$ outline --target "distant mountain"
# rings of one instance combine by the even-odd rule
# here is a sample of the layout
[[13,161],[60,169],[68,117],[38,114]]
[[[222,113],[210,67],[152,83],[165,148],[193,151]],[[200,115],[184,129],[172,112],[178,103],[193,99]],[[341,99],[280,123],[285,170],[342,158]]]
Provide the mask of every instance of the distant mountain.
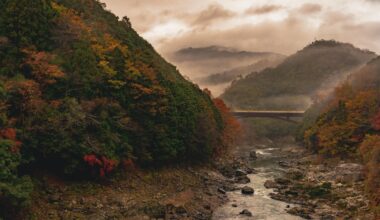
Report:
[[271,69],[267,69],[257,74],[251,74],[239,80],[231,85],[222,96],[229,104],[237,108],[274,109],[306,109],[311,102],[311,98],[317,93],[327,91],[335,87],[340,82],[346,79],[348,75],[361,67],[376,56],[376,54],[367,50],[363,50],[356,48],[350,44],[333,41],[320,40],[314,42],[295,54],[289,57],[282,63],[275,68]]
[[255,63],[247,66],[243,66],[235,68],[230,70],[224,71],[220,73],[216,73],[209,76],[203,78],[198,81],[200,81],[204,84],[216,85],[225,83],[229,83],[238,78],[239,77],[244,77],[249,74],[252,73],[259,72],[267,68],[272,68],[283,62],[286,57],[282,55],[277,55],[279,56],[274,56],[270,58],[266,58]]
[[[206,47],[190,47],[181,49],[166,57],[176,65],[181,72],[195,82],[199,84],[203,87],[208,87],[214,95],[219,95],[222,91],[218,88],[209,85],[203,82],[205,78],[214,73],[220,73],[234,69],[248,66],[256,63],[262,60],[268,59],[270,60],[279,57],[283,57],[283,55],[269,52],[262,52],[244,51],[232,48],[217,46],[210,46]],[[228,86],[225,82],[224,88]]]
[[182,49],[176,52],[175,53],[176,58],[177,60],[188,61],[189,59],[193,60],[214,59],[229,59],[246,58],[259,57],[271,55],[274,53],[266,52],[259,52],[241,51],[237,50],[237,49],[219,46],[209,46],[207,47],[202,47],[196,48],[190,47]]

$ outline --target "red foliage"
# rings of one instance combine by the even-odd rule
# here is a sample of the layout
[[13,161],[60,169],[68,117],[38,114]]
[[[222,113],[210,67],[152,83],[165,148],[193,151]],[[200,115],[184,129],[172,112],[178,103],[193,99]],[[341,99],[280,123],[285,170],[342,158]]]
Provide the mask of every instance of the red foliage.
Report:
[[213,98],[214,105],[218,108],[221,113],[224,123],[224,127],[222,139],[224,145],[229,146],[234,144],[240,137],[242,133],[241,125],[240,124],[235,117],[231,114],[230,110],[221,98],[215,98],[214,100]]
[[13,128],[4,128],[6,129],[2,129],[1,132],[1,136],[6,139],[12,140],[16,140],[16,130]]
[[100,177],[104,177],[105,175],[110,173],[117,167],[118,163],[116,160],[109,159],[103,156],[99,157],[93,154],[89,154],[91,155],[85,155],[84,157],[84,161],[90,166],[96,169],[99,169],[99,175]]
[[102,177],[106,176],[105,175],[105,173],[104,168],[100,168],[99,172],[99,176]]
[[373,119],[372,122],[372,127],[376,130],[380,130],[380,110]]
[[104,169],[106,173],[108,173],[112,172],[117,165],[117,161],[115,160],[105,158],[107,157],[102,156],[103,168]]

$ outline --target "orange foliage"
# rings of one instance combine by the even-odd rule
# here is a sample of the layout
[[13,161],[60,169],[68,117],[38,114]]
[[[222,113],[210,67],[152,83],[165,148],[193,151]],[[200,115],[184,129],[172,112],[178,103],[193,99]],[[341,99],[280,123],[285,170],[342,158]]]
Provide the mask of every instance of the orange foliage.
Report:
[[91,30],[84,22],[75,10],[66,8],[64,6],[54,3],[52,4],[54,9],[59,12],[60,16],[56,19],[56,23],[57,27],[55,31],[56,38],[62,46],[68,46],[71,41],[79,39],[84,35],[89,35],[89,34]]
[[51,84],[55,83],[57,78],[61,78],[65,76],[66,75],[62,72],[58,66],[50,63],[53,58],[54,58],[53,55],[49,54],[46,52],[39,52],[31,50],[24,50],[23,52],[27,54],[26,64],[28,64],[32,69],[32,74],[35,79],[43,84]]
[[222,99],[218,98],[214,98],[213,101],[215,105],[219,110],[222,116],[224,124],[224,128],[222,136],[222,141],[225,145],[229,146],[233,144],[240,138],[241,138],[242,130],[240,123],[237,120],[230,112],[230,110],[226,105]]
[[22,143],[20,141],[16,140],[16,130],[13,128],[5,128],[1,130],[0,133],[1,138],[7,139],[12,141],[13,144],[10,149],[11,152],[17,154],[21,151],[20,150]]
[[6,139],[12,140],[16,140],[16,130],[13,128],[4,128],[6,129],[2,129],[1,132],[1,136]]

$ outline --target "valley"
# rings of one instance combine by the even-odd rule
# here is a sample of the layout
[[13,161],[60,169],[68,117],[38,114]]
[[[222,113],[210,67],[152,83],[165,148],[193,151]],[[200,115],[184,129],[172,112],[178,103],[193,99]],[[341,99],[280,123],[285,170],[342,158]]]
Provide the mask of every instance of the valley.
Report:
[[[212,220],[257,219],[261,220],[338,219],[378,220],[380,216],[380,64],[379,47],[372,37],[378,35],[376,16],[367,16],[380,5],[372,1],[357,1],[343,10],[340,5],[330,2],[313,3],[302,1],[281,5],[260,5],[257,1],[248,4],[241,1],[194,2],[167,0],[160,2],[135,1],[63,0],[1,0],[0,5],[0,126],[0,220],[120,220]],[[364,15],[357,5],[367,9]],[[354,14],[367,19],[360,20]]]

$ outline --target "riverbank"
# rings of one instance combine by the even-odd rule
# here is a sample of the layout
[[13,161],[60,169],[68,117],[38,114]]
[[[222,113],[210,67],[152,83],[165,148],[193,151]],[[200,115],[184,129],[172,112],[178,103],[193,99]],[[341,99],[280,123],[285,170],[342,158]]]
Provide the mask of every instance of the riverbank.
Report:
[[267,181],[264,185],[268,188],[272,188],[276,191],[270,195],[272,199],[288,202],[299,206],[287,210],[287,212],[308,219],[361,219],[366,220],[375,219],[375,216],[371,213],[369,205],[369,200],[366,196],[364,185],[364,169],[363,165],[349,161],[323,160],[323,164],[317,155],[306,154],[298,158],[294,158],[287,161],[280,161],[279,163],[286,171],[282,177],[272,180]]
[[214,165],[209,165],[205,167],[173,168],[164,168],[159,170],[143,171],[136,171],[114,177],[111,181],[99,183],[83,182],[75,182],[65,181],[51,176],[43,175],[37,185],[38,189],[33,197],[33,203],[29,211],[33,219],[129,219],[133,220],[152,219],[210,219],[214,209],[227,201],[226,194],[219,192],[222,188],[226,189],[230,188],[229,182],[216,169]]
[[[291,220],[302,219],[361,219],[370,220],[376,218],[370,213],[369,201],[364,191],[364,170],[362,165],[351,161],[331,160],[323,160],[323,164],[318,156],[311,154],[302,147],[297,145],[291,137],[274,141],[266,141],[262,144],[242,146],[236,149],[235,156],[254,169],[254,173],[246,176],[250,179],[246,183],[234,185],[239,189],[244,186],[252,187],[255,192],[253,196],[245,196],[238,190],[227,193],[229,201],[214,212],[213,219],[287,219]],[[257,158],[252,158],[253,153]]]
[[[157,170],[136,170],[117,175],[109,181],[96,183],[86,182],[71,182],[58,179],[53,176],[44,175],[40,177],[30,211],[35,219],[152,219],[265,219],[337,219],[375,219],[369,214],[368,199],[364,196],[363,167],[359,164],[331,161],[321,164],[317,157],[309,153],[301,147],[296,145],[291,138],[273,141],[267,140],[255,145],[247,144],[238,146],[230,155],[203,166],[168,168]],[[254,195],[242,195],[242,188],[246,186],[251,187],[254,191]]]

